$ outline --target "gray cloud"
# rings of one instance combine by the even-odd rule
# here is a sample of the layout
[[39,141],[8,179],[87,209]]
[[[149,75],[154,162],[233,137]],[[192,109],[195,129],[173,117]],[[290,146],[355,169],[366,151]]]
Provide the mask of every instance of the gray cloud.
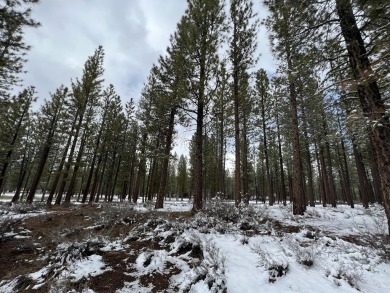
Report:
[[98,0],[49,0],[33,7],[33,17],[43,25],[37,29],[27,29],[25,42],[33,46],[28,55],[29,60],[26,66],[27,74],[23,76],[24,84],[36,86],[40,98],[44,98],[62,84],[69,85],[70,79],[81,76],[84,63],[99,45],[103,46],[106,54],[104,63],[106,84],[113,83],[124,100],[134,97],[138,98],[142,86],[152,65],[164,51],[169,42],[169,37],[184,11],[186,2],[182,0],[158,1],[153,0],[139,1],[117,0],[106,1]]
[[[23,76],[24,84],[36,86],[40,99],[45,98],[58,87],[62,84],[69,85],[71,78],[81,77],[83,64],[99,45],[103,46],[106,54],[104,63],[106,84],[113,83],[119,94],[125,102],[131,97],[138,99],[140,92],[152,65],[165,50],[169,43],[169,37],[175,31],[176,25],[185,11],[186,5],[186,0],[50,0],[46,0],[33,7],[33,18],[41,22],[42,26],[37,29],[27,29],[25,42],[33,46],[28,55],[29,60],[26,66],[27,74]],[[274,64],[267,43],[265,29],[259,32],[259,52],[262,56],[259,60],[259,67],[263,67],[270,71],[274,71]],[[261,17],[265,16],[263,7],[256,4],[256,9]]]

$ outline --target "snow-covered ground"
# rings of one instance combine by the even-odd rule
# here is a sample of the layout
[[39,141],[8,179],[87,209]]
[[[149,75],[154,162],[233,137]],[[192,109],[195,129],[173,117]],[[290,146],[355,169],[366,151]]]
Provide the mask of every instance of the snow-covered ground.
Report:
[[[138,203],[137,205],[123,204],[127,209],[130,205],[135,212],[152,213],[153,217],[135,226],[128,235],[122,239],[90,239],[83,244],[62,243],[58,245],[56,254],[52,254],[50,264],[28,275],[35,283],[30,289],[39,289],[56,270],[56,280],[68,279],[74,282],[103,275],[114,268],[104,263],[104,254],[111,251],[122,252],[130,258],[134,256],[134,264],[125,259],[128,270],[125,274],[133,281],[125,282],[122,288],[115,288],[116,292],[154,292],[152,283],[144,284],[139,280],[148,276],[162,276],[169,284],[168,288],[160,292],[221,292],[225,290],[229,293],[274,292],[390,292],[390,244],[387,235],[387,222],[382,205],[373,205],[368,210],[358,205],[353,209],[342,204],[336,208],[318,206],[308,208],[305,216],[292,216],[290,204],[286,206],[276,205],[271,207],[267,205],[250,203],[250,207],[234,208],[231,203],[216,202],[194,217],[180,217],[176,219],[165,216],[171,212],[179,213],[191,210],[191,204],[187,201],[173,201],[166,201],[164,210],[153,211],[153,204]],[[13,292],[18,279],[3,280],[0,275],[0,292]],[[22,217],[15,212],[0,208],[0,220],[6,217]],[[157,248],[145,247],[135,251],[136,243],[140,245],[149,241],[159,243]],[[95,247],[88,255],[81,253],[85,247]],[[29,211],[22,216],[35,216],[40,215]],[[13,232],[6,237],[16,237],[21,235]],[[83,288],[84,292],[95,292],[89,288]]]

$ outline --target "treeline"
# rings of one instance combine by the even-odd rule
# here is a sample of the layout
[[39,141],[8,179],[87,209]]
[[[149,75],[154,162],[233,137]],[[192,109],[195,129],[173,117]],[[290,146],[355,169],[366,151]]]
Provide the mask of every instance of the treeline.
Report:
[[[355,201],[362,202],[365,207],[374,202],[382,203],[390,216],[390,133],[388,112],[389,80],[390,24],[389,20],[390,4],[385,1],[365,1],[357,0],[293,1],[283,0],[263,1],[263,9],[269,9],[268,18],[260,22],[250,0],[188,0],[188,7],[171,38],[169,47],[152,68],[137,104],[132,99],[124,105],[112,85],[103,89],[103,50],[100,46],[85,63],[83,75],[68,86],[60,86],[35,112],[30,109],[36,97],[32,87],[11,98],[5,89],[1,102],[1,164],[0,191],[15,191],[14,203],[24,194],[26,202],[32,202],[37,191],[42,191],[47,203],[68,203],[74,198],[83,202],[110,201],[114,198],[136,201],[140,195],[149,200],[156,198],[156,208],[162,208],[165,195],[193,197],[195,211],[202,209],[203,201],[216,195],[235,200],[236,205],[254,199],[270,203],[292,201],[294,214],[303,214],[307,205],[314,206],[316,202],[333,206],[344,201],[353,207]],[[258,59],[256,51],[258,30],[261,24],[268,29],[273,53],[277,63],[276,74],[255,67]],[[194,133],[189,145],[189,158],[172,156],[173,144],[182,131],[190,131]]]

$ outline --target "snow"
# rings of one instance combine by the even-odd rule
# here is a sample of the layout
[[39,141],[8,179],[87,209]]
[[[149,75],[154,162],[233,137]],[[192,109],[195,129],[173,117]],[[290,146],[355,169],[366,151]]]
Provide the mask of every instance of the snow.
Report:
[[248,245],[242,245],[234,235],[220,236],[216,235],[214,239],[221,251],[226,256],[225,267],[228,292],[234,293],[237,292],[241,293],[244,292],[256,292],[254,288],[261,288],[262,283],[259,277],[261,275],[261,271],[258,267],[258,257],[253,253]]
[[144,293],[148,293],[153,292],[153,287],[144,287],[141,285],[139,280],[137,280],[133,282],[125,282],[125,286],[123,288],[116,290],[116,293],[126,293],[131,292]]
[[105,265],[102,261],[102,256],[98,255],[92,255],[90,256],[89,256],[85,259],[77,261],[69,268],[70,273],[70,277],[76,281],[77,281],[84,277],[92,276],[96,276],[101,274],[108,270],[105,266]]
[[[152,284],[141,284],[140,277],[156,274],[160,274],[169,279],[169,290],[182,292],[205,293],[221,292],[225,287],[228,293],[285,292],[315,292],[319,293],[336,292],[355,292],[380,293],[390,292],[390,265],[389,258],[390,245],[381,238],[388,230],[386,217],[382,205],[372,205],[368,210],[357,204],[354,209],[343,204],[336,207],[308,207],[304,216],[294,216],[291,212],[291,206],[256,204],[252,202],[253,210],[256,214],[249,214],[235,223],[218,222],[217,215],[199,214],[193,218],[179,221],[165,217],[149,219],[154,224],[140,223],[139,230],[130,231],[140,237],[139,241],[149,240],[158,242],[166,247],[159,249],[143,248],[137,252],[135,264],[127,263],[129,270],[126,274],[137,279],[132,282],[125,282],[123,288],[117,288],[116,292],[137,292],[141,293],[154,292]],[[75,248],[82,248],[82,242],[78,245],[66,243],[58,244],[57,251],[67,252],[65,261],[59,271],[58,279],[69,279],[73,282],[99,275],[113,268],[106,266],[101,255],[113,251],[125,251],[130,254],[132,245],[121,239],[91,239],[92,243],[101,243],[98,254],[70,257]],[[140,202],[135,205],[123,204],[126,208],[130,206],[136,211],[147,212],[153,211],[153,215],[165,215],[170,212],[183,212],[191,210],[191,204],[187,201],[171,201],[164,202],[165,208],[156,212],[153,205]],[[35,283],[32,289],[38,289],[45,284],[45,279],[50,273],[50,266],[46,266],[28,275]],[[0,281],[0,292],[12,292],[17,283],[17,279]],[[4,233],[2,237],[29,237],[30,231],[23,229],[15,229],[10,232]],[[240,226],[244,220],[255,227],[245,232]],[[195,247],[201,247],[202,257],[198,258],[190,251]],[[3,213],[2,218],[18,216],[17,212]],[[174,236],[174,241],[168,245],[165,240]],[[186,245],[193,247],[181,252]],[[278,229],[277,222],[286,230]],[[93,225],[86,229],[92,229],[97,226]]]

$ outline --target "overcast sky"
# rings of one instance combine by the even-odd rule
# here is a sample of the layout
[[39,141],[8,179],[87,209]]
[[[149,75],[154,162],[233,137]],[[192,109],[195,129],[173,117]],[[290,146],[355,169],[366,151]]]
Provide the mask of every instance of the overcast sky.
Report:
[[[175,31],[177,23],[186,9],[186,0],[42,0],[40,4],[33,7],[33,18],[43,25],[37,29],[28,29],[25,36],[26,42],[33,46],[28,55],[29,60],[26,66],[27,74],[23,76],[24,85],[34,85],[37,89],[40,100],[47,98],[49,92],[54,92],[61,84],[70,85],[70,79],[81,76],[84,63],[99,45],[103,45],[105,52],[104,66],[105,70],[104,78],[107,84],[112,83],[116,88],[117,92],[125,102],[132,97],[138,100],[142,88],[152,65],[165,50],[169,43],[169,36]],[[259,60],[259,65],[271,72],[275,69],[269,50],[268,43],[264,27],[259,31],[259,51],[262,55]],[[264,17],[265,13],[259,4],[260,0],[255,0],[255,5],[260,17]]]

